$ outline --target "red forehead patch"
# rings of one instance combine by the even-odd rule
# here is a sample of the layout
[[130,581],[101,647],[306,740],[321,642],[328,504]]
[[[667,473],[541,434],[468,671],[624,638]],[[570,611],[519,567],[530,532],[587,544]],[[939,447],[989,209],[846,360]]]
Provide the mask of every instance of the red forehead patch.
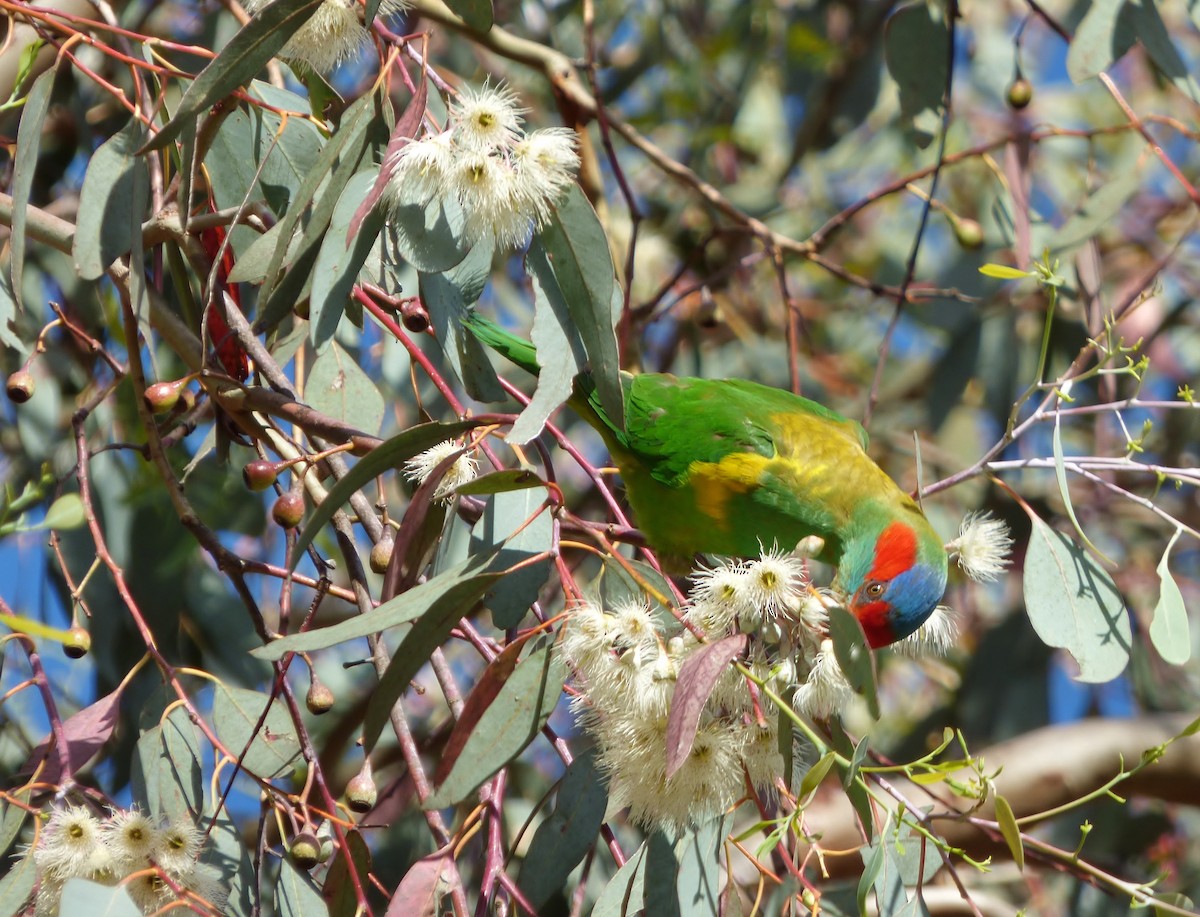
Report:
[[898,521],[890,524],[880,536],[876,544],[874,564],[867,576],[867,580],[876,580],[887,581],[912,567],[916,559],[917,549],[917,541],[915,533],[910,526]]

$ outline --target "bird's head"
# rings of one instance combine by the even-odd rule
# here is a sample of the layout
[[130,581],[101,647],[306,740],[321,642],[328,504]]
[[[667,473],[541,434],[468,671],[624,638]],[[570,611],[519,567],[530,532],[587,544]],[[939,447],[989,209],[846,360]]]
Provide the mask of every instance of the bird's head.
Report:
[[929,618],[944,594],[947,576],[947,557],[944,547],[923,515],[916,511],[907,518],[890,520],[883,526],[875,526],[847,542],[834,585],[847,596],[847,607],[860,622],[871,647],[878,648],[909,636]]

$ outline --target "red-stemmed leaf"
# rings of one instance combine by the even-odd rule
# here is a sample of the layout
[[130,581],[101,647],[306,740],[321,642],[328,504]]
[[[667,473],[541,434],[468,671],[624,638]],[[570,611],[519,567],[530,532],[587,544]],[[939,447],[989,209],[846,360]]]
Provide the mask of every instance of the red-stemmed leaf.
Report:
[[669,779],[680,769],[690,754],[698,727],[701,714],[712,692],[716,682],[732,660],[745,650],[747,639],[746,634],[735,634],[703,647],[687,659],[681,667],[674,691],[667,724],[666,775]]
[[449,891],[449,873],[453,866],[453,855],[450,848],[446,847],[417,861],[403,877],[390,902],[384,917],[436,917],[440,901]]
[[427,107],[428,83],[423,71],[415,94],[396,124],[390,137],[379,172],[373,185],[353,215],[347,230],[347,246],[356,237],[365,218],[373,210],[383,193],[397,165],[400,151],[416,137]]
[[[63,730],[68,746],[68,762],[72,774],[94,756],[111,736],[116,723],[119,710],[120,690],[105,696],[67,719],[63,724]],[[53,737],[53,732],[32,749],[23,772],[33,772],[44,759],[46,765],[39,778],[44,783],[59,784],[65,776],[62,771],[62,760],[56,751],[52,751]]]

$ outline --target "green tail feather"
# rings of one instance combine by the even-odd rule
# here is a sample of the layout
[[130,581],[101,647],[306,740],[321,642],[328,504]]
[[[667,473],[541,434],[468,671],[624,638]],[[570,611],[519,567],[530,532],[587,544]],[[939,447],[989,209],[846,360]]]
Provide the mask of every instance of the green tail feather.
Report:
[[533,344],[507,331],[495,322],[472,309],[464,320],[464,324],[478,340],[519,367],[536,376],[540,371],[536,350]]
[[[476,311],[471,310],[462,322],[478,340],[520,368],[536,376],[541,372],[535,345],[506,330],[495,322]],[[614,424],[603,409],[596,390],[594,381],[586,371],[575,379],[574,392],[567,403],[601,434],[612,452],[626,447],[624,431]]]

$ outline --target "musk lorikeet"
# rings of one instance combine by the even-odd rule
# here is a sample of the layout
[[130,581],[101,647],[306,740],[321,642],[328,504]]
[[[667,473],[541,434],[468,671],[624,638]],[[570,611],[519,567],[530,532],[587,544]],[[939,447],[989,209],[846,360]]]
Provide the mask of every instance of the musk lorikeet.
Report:
[[[739,379],[714,380],[659,374],[622,375],[626,424],[620,429],[604,412],[589,376],[578,377],[570,404],[600,433],[621,473],[638,524],[651,546],[668,559],[690,561],[696,553],[753,557],[774,546],[790,551],[802,539],[815,535],[823,542],[817,558],[837,567],[833,588],[846,597],[846,607],[859,618],[871,647],[880,647],[910,635],[927,619],[943,596],[947,575],[947,551],[917,504],[866,454],[867,434],[860,424],[790,392]],[[479,340],[534,375],[539,370],[534,347],[476,312],[465,323]]]

